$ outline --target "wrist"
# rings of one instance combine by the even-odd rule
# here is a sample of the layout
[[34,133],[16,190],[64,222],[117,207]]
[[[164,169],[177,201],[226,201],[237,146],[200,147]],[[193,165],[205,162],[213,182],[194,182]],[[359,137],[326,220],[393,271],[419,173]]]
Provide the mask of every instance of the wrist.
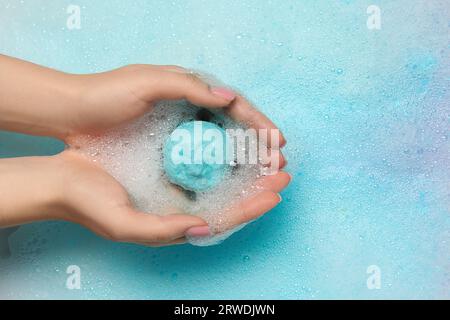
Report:
[[71,127],[67,125],[71,120],[71,116],[79,104],[81,83],[78,76],[69,74],[33,64],[28,62],[0,55],[0,96],[0,129],[36,135],[52,136],[62,138],[68,135]]
[[46,219],[63,219],[67,214],[68,209],[66,204],[67,202],[67,190],[69,186],[67,176],[67,165],[63,158],[58,154],[50,157],[46,157],[41,164],[41,167],[46,167],[43,171],[47,177],[47,181],[43,187],[44,191],[41,196],[41,204],[42,212],[45,212]]
[[64,213],[64,194],[63,189],[64,185],[61,172],[62,170],[62,165],[57,157],[23,157],[25,158],[4,159],[0,160],[0,175],[2,178],[0,181],[0,226],[11,226],[30,222],[34,221],[60,219]]
[[45,126],[46,123],[49,127],[50,135],[63,140],[74,133],[74,123],[78,117],[78,111],[82,103],[83,85],[82,76],[69,74],[64,74],[60,73],[58,84],[55,84],[54,95],[56,103],[53,105],[49,105],[45,110],[47,114],[47,120],[43,118]]

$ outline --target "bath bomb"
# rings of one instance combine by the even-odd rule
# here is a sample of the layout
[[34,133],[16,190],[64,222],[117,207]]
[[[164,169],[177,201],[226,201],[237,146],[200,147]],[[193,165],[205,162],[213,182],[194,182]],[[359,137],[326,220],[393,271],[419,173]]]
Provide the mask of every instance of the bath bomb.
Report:
[[203,191],[211,189],[222,181],[230,168],[232,144],[224,129],[210,122],[202,121],[191,121],[179,125],[170,135],[165,142],[163,149],[164,165],[164,169],[170,182],[191,191]]

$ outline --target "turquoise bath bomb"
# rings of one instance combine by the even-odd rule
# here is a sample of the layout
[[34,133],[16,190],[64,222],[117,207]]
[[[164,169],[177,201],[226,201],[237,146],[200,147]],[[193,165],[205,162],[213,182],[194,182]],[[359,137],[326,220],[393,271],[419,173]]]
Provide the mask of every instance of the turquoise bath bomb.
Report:
[[232,145],[224,129],[212,123],[204,121],[191,121],[179,125],[171,134],[165,142],[163,149],[164,168],[170,182],[191,191],[204,191],[212,188],[219,184],[224,178],[230,167],[231,160],[229,156]]

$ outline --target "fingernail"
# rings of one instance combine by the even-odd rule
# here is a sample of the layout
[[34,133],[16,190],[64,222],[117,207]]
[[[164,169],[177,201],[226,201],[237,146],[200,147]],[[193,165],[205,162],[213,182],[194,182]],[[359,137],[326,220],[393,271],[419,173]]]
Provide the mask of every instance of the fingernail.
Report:
[[197,237],[201,237],[210,236],[211,234],[209,227],[210,226],[201,226],[199,227],[192,227],[188,229],[185,233],[186,236]]
[[286,159],[280,151],[279,162],[279,169],[284,169],[282,168],[286,167],[287,163],[287,160]]
[[278,204],[279,203],[282,202],[282,198],[281,195],[278,194],[279,200]]
[[232,101],[236,96],[235,92],[232,91],[232,90],[222,87],[214,87],[210,90],[213,94],[225,99],[225,100]]

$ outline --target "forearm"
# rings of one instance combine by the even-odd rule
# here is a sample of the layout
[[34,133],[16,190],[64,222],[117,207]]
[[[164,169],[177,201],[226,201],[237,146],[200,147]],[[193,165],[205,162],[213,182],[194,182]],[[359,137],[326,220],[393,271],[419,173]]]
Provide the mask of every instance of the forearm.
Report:
[[52,136],[63,138],[68,134],[68,126],[70,110],[76,107],[78,94],[77,77],[17,59],[0,55],[0,129],[19,132],[36,135]]
[[57,157],[22,157],[24,158],[4,159],[0,159],[0,227],[17,225],[33,221],[42,220],[55,219],[61,211],[61,200],[60,195],[64,187],[61,177],[62,166]]

